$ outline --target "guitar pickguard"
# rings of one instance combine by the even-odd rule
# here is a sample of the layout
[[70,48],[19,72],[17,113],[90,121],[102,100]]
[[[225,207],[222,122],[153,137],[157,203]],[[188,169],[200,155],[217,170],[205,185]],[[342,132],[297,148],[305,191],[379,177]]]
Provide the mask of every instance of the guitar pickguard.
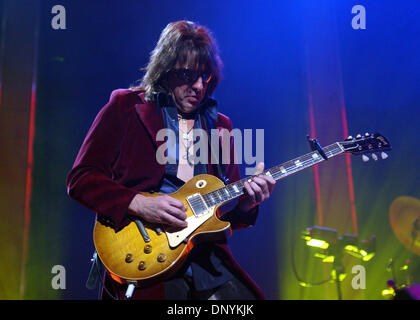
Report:
[[181,230],[176,231],[172,231],[168,229],[165,229],[165,233],[166,233],[169,245],[172,249],[176,247],[181,243],[192,233],[213,215],[214,207],[208,209],[207,213],[204,213],[198,216],[192,215],[186,219],[188,226]]

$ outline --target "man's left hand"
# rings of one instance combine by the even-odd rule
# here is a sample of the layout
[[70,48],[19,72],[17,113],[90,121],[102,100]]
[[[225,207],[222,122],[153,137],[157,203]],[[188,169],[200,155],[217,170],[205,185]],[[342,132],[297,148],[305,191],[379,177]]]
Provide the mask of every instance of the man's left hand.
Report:
[[257,164],[255,175],[251,178],[252,180],[250,183],[246,182],[244,184],[244,190],[245,196],[241,197],[238,204],[241,211],[246,212],[250,210],[262,202],[268,199],[273,191],[276,181],[270,176],[262,173],[264,170],[264,163],[261,162]]

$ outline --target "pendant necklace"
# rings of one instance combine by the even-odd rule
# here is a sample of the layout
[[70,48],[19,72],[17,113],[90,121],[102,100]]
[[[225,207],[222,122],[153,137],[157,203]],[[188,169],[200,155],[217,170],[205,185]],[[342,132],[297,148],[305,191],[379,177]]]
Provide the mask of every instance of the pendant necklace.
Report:
[[[190,135],[191,132],[194,126],[193,126],[186,132],[182,129],[180,125],[179,124],[179,128],[182,133],[182,139],[180,139],[182,143],[186,149],[186,153],[187,154],[183,155],[183,159],[186,159],[189,165],[192,166],[195,164],[191,161],[194,161],[194,157],[193,154],[190,154],[189,150],[193,144],[192,143],[193,138]],[[180,122],[184,124],[186,124],[186,120],[182,118],[178,115],[179,121]],[[188,141],[186,142],[188,143],[184,143],[184,140]]]

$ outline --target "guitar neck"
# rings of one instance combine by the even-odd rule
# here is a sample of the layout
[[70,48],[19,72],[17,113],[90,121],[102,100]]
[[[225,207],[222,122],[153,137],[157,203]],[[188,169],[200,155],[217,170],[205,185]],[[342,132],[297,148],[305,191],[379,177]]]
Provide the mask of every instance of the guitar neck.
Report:
[[[318,151],[314,151],[264,171],[262,174],[270,175],[276,180],[282,179],[290,175],[310,167],[325,160]],[[250,182],[252,177],[247,177],[203,195],[202,196],[208,207],[211,207],[222,203],[227,202],[239,197],[244,194],[244,184],[246,181]],[[327,158],[332,158],[345,152],[338,142],[322,148]]]

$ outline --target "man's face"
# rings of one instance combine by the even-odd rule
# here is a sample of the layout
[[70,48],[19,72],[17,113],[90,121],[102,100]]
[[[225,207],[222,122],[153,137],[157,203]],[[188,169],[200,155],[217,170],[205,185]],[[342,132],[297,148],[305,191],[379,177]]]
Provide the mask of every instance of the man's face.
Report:
[[[199,108],[201,101],[204,99],[208,84],[209,83],[204,82],[202,77],[200,76],[194,81],[187,81],[181,76],[182,72],[177,73],[171,72],[168,79],[170,94],[171,94],[176,106],[181,112],[186,113],[191,113],[195,111]],[[177,63],[174,69],[179,70],[185,69],[188,67],[185,65],[181,65]],[[191,70],[197,72],[197,74],[200,74],[201,69],[197,68]]]

